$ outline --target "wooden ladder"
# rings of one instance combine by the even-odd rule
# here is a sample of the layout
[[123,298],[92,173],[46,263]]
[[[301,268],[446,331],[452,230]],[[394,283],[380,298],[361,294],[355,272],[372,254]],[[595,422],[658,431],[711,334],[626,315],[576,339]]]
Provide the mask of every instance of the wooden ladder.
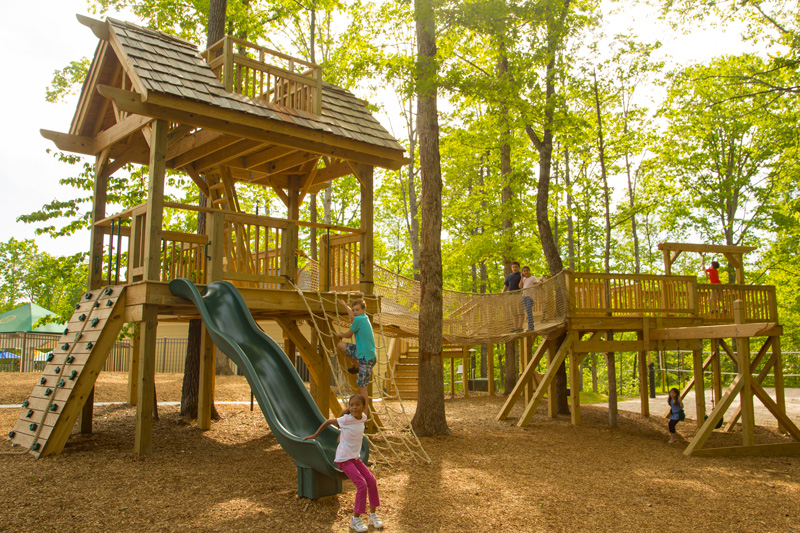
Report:
[[108,356],[124,323],[125,286],[110,286],[85,293],[76,307],[73,315],[59,340],[58,345],[48,357],[46,365],[29,398],[22,405],[20,416],[9,436],[12,443],[27,449],[36,457],[60,454]]

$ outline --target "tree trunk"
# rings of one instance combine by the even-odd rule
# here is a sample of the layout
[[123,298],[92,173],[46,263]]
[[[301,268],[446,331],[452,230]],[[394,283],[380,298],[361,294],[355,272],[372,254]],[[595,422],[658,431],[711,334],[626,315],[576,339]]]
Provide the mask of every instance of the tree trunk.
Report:
[[510,394],[516,384],[518,374],[516,360],[517,362],[517,341],[512,341],[505,343],[506,351],[505,349],[506,354],[504,368],[504,394]]
[[[198,409],[200,354],[202,328],[201,319],[192,319],[189,323],[188,338],[181,397],[180,415],[196,420]],[[208,48],[224,36],[224,28],[226,16],[227,0],[211,0],[209,6],[209,19],[207,41]],[[198,211],[197,233],[202,235],[206,234],[206,214]],[[201,190],[199,194],[198,205],[204,208],[207,204],[207,199]],[[212,419],[216,420],[220,418],[212,403]]]
[[[594,81],[594,91],[598,129],[599,153],[601,171],[601,175],[603,183],[605,218],[605,237],[604,260],[604,269],[605,273],[610,273],[611,222],[610,224],[610,194],[608,184],[605,160],[603,136],[602,117],[600,107],[598,86],[595,72],[593,73]],[[610,302],[610,295],[607,287],[606,301]]]
[[572,197],[571,184],[569,170],[569,149],[565,148],[564,152],[565,170],[565,185],[567,192],[567,222],[568,254],[569,268],[574,271],[575,269],[575,256],[574,233],[572,213]]
[[417,71],[418,116],[422,183],[422,237],[420,259],[421,287],[418,385],[419,389],[418,406],[411,424],[419,436],[444,435],[449,434],[444,407],[442,344],[443,318],[441,244],[441,200],[442,184],[439,149],[439,131],[437,105],[435,19],[431,0],[415,0],[415,12],[418,48]]
[[597,357],[593,352],[591,355],[591,365],[592,387],[592,393],[598,393],[598,385],[597,362]]

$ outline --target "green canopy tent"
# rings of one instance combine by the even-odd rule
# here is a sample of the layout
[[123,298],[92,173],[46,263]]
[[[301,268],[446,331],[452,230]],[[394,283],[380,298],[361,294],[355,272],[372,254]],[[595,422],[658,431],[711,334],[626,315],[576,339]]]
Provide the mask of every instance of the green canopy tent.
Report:
[[34,328],[31,327],[41,319],[48,316],[58,316],[54,312],[32,303],[27,303],[0,315],[0,333],[21,333],[25,332],[42,333],[62,333],[65,326],[63,323],[50,323]]
[[36,366],[34,363],[35,351],[48,350],[52,349],[65,327],[63,323],[50,323],[36,327],[32,327],[41,319],[48,316],[57,317],[56,313],[32,303],[27,303],[0,315],[0,349],[9,350],[22,354],[18,370],[27,371],[35,370]]

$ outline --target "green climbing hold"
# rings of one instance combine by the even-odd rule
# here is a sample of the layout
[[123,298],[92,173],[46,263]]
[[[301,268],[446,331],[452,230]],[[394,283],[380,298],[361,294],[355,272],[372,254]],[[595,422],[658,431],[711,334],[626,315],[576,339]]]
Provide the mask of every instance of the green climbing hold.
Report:
[[95,301],[94,306],[92,306],[96,308],[100,306],[100,302],[99,301]]
[[42,377],[40,380],[40,385],[45,385],[47,382],[46,378]]
[[86,348],[87,349],[91,349],[93,347],[93,343],[91,341],[87,343]]
[[81,314],[81,316],[80,314],[78,318],[79,320],[80,321],[84,321],[86,319],[86,315],[85,314]]
[[35,412],[31,409],[29,409],[26,414],[26,418],[31,418],[34,413]]
[[51,351],[47,356],[46,360],[47,362],[51,362],[54,358],[54,355]]
[[29,425],[29,429],[32,431],[35,431],[37,427],[37,425],[36,423],[32,423]]
[[38,442],[33,444],[31,449],[34,451],[38,451],[40,448],[41,446]]
[[77,332],[75,335],[74,341],[76,342],[82,337],[82,333],[81,332]]
[[55,373],[58,374],[60,373],[61,369],[58,365],[55,369]]
[[59,387],[63,387],[65,385],[65,381],[63,379],[59,381],[57,385]]
[[74,356],[70,356],[66,359],[66,363],[68,364],[72,364],[70,363],[74,362],[75,358]]
[[68,327],[67,329],[66,327],[63,332],[63,335],[67,335],[69,331]]
[[8,433],[8,437],[13,439],[14,438],[16,434],[13,430]]
[[104,294],[107,295],[111,295],[113,292],[113,288],[112,288],[108,287],[110,288],[105,289]]
[[90,292],[86,292],[84,296],[87,300],[91,299],[92,295]]
[[70,380],[74,380],[77,376],[78,375],[78,371],[77,370],[73,370],[69,378]]
[[75,310],[81,309],[80,308],[80,304],[76,304],[75,306]]
[[91,322],[91,327],[95,327],[99,322],[99,318],[93,318]]
[[24,401],[23,401],[22,405],[23,409],[24,407],[28,407],[29,403],[29,402],[30,401],[26,400]]
[[106,304],[107,307],[110,307],[114,305],[114,302],[110,299],[109,299]]
[[70,344],[66,343],[61,346],[62,350],[67,351],[69,349],[69,345]]
[[44,395],[47,396],[48,396],[53,393],[52,389],[48,388],[44,391]]
[[58,407],[58,405],[56,404],[52,404],[49,409],[52,413],[53,412],[57,411]]

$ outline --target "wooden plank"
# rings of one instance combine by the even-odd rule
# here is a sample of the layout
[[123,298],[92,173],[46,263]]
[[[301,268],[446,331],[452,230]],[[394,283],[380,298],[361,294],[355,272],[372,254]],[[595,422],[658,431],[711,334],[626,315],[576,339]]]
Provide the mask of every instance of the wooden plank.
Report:
[[785,428],[788,433],[796,440],[800,441],[800,430],[791,420],[786,414],[781,411],[778,405],[766,392],[758,383],[752,381],[751,385],[754,395],[757,396],[762,403],[775,417],[779,423],[780,426]]
[[720,325],[677,328],[657,329],[650,330],[651,340],[669,340],[702,339],[743,338],[766,336],[782,336],[783,327],[775,323],[742,323],[740,324],[724,324]]
[[120,122],[97,134],[95,138],[95,150],[98,152],[115,144],[121,141],[140,130],[154,120],[150,117],[132,114]]
[[207,430],[211,429],[211,418],[213,407],[215,388],[216,348],[203,322],[201,329],[200,363],[199,374],[198,408],[197,425],[200,430]]
[[738,253],[746,253],[756,250],[756,247],[748,246],[722,245],[699,244],[687,243],[664,242],[658,244],[658,249],[664,251],[682,251],[702,253],[723,253],[727,252]]
[[763,444],[747,446],[711,448],[695,450],[691,455],[698,457],[749,456],[757,456],[761,457],[776,456],[791,456],[800,455],[800,443],[796,442],[786,443]]
[[144,235],[145,247],[145,256],[143,260],[145,269],[144,274],[144,280],[155,280],[160,278],[160,253],[163,213],[165,167],[166,138],[168,131],[168,124],[163,120],[157,120],[153,123],[149,173],[148,196],[146,222],[148,228]]
[[[536,390],[533,397],[526,407],[516,425],[520,427],[527,425],[532,417],[535,410],[544,395],[545,390],[549,389],[554,380],[558,368],[565,359],[571,346],[579,335],[573,329],[566,337],[548,365],[547,370]],[[543,344],[550,344],[550,342],[545,342],[543,340]]]
[[688,456],[692,455],[695,450],[701,449],[713,431],[717,423],[721,420],[723,415],[731,405],[734,398],[742,389],[741,373],[733,381],[701,427],[683,453]]
[[155,374],[155,356],[158,319],[158,307],[153,305],[145,305],[143,309],[143,320],[140,326],[141,339],[139,361],[139,380],[134,450],[139,456],[148,455],[152,452],[153,413],[155,390],[154,378]]

